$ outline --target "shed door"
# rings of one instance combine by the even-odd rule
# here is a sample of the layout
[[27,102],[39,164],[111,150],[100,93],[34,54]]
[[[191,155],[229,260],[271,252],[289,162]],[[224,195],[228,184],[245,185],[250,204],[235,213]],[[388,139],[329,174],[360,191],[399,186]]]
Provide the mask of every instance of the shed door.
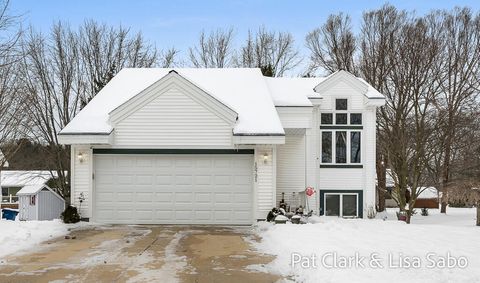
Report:
[[253,155],[240,154],[192,155],[183,154],[177,155],[165,155],[96,154],[94,158],[94,221],[102,223],[163,224],[251,224],[253,217],[253,192],[252,175]]

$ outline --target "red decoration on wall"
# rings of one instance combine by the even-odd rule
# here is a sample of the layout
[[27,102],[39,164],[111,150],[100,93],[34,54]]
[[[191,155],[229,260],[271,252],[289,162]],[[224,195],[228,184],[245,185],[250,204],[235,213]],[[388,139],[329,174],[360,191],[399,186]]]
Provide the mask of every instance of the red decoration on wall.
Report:
[[311,196],[315,193],[315,190],[311,187],[307,187],[305,191],[305,194],[310,197]]

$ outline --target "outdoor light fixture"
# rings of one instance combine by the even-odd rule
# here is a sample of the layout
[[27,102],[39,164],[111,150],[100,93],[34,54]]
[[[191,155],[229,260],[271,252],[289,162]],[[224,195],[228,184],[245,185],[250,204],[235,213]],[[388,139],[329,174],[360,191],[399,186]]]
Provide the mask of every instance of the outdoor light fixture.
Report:
[[265,164],[267,164],[268,160],[268,153],[265,153],[263,156],[264,165]]
[[80,152],[77,156],[78,159],[80,163],[83,163],[84,159],[85,159],[83,153]]

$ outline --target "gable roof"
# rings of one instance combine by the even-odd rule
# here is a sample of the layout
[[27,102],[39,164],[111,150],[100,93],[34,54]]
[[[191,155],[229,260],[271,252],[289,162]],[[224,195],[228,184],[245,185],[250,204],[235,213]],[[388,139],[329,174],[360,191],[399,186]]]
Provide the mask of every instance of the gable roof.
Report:
[[[284,131],[275,107],[287,106],[302,107],[312,106],[309,98],[322,98],[322,92],[339,81],[344,81],[361,92],[369,99],[379,99],[379,103],[386,98],[366,82],[345,71],[338,71],[326,77],[308,78],[274,78],[264,77],[258,68],[147,68],[125,68],[120,71],[75,117],[65,128],[61,130],[60,135],[90,135],[90,139],[94,137],[101,137],[111,134],[113,130],[112,122],[117,118],[115,109],[121,109],[123,105],[133,101],[167,77],[172,71],[181,78],[189,82],[203,93],[224,106],[224,108],[238,115],[233,130],[233,135],[263,135],[267,136],[284,135]],[[383,105],[377,103],[373,106]]]
[[376,90],[368,83],[364,80],[355,76],[348,72],[343,70],[339,70],[326,77],[314,88],[316,92],[322,92],[334,85],[339,81],[344,81],[352,87],[356,89],[365,96],[369,99],[385,99],[385,97]]
[[233,125],[238,117],[238,113],[234,111],[231,107],[227,105],[211,94],[202,89],[182,76],[180,76],[177,71],[173,70],[138,94],[131,98],[121,105],[113,110],[109,114],[111,123],[115,124],[127,117],[139,107],[142,107],[147,104],[173,87],[180,87],[184,95],[188,96],[226,122]]
[[35,194],[42,190],[44,187],[48,187],[46,185],[42,184],[35,184],[33,185],[27,185],[17,192],[17,195],[30,195]]
[[271,98],[269,90],[259,69],[241,68],[209,69],[179,68],[168,69],[162,68],[127,68],[121,70],[59,134],[76,134],[80,133],[95,134],[109,134],[113,129],[109,122],[109,113],[153,84],[174,70],[180,75],[223,103],[233,110],[239,115],[233,130],[234,134],[245,135],[253,134],[257,135],[284,134],[283,128]]
[[44,184],[36,184],[34,185],[27,185],[17,192],[16,196],[34,195],[41,191],[45,189],[52,193],[54,195],[59,199],[62,200],[64,200],[60,195],[48,186]]

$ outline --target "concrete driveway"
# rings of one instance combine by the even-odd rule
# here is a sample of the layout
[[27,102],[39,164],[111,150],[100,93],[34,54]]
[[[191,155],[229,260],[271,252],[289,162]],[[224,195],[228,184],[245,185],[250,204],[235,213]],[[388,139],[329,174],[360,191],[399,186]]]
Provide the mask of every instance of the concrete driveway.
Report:
[[0,262],[0,282],[164,282],[275,282],[279,280],[278,276],[249,270],[246,266],[269,263],[273,258],[252,251],[250,245],[245,239],[253,237],[250,228],[241,228],[198,226],[135,226],[115,225],[113,226],[100,226],[71,231],[70,236],[76,239],[67,239],[61,238],[44,243],[33,252],[9,257]]

